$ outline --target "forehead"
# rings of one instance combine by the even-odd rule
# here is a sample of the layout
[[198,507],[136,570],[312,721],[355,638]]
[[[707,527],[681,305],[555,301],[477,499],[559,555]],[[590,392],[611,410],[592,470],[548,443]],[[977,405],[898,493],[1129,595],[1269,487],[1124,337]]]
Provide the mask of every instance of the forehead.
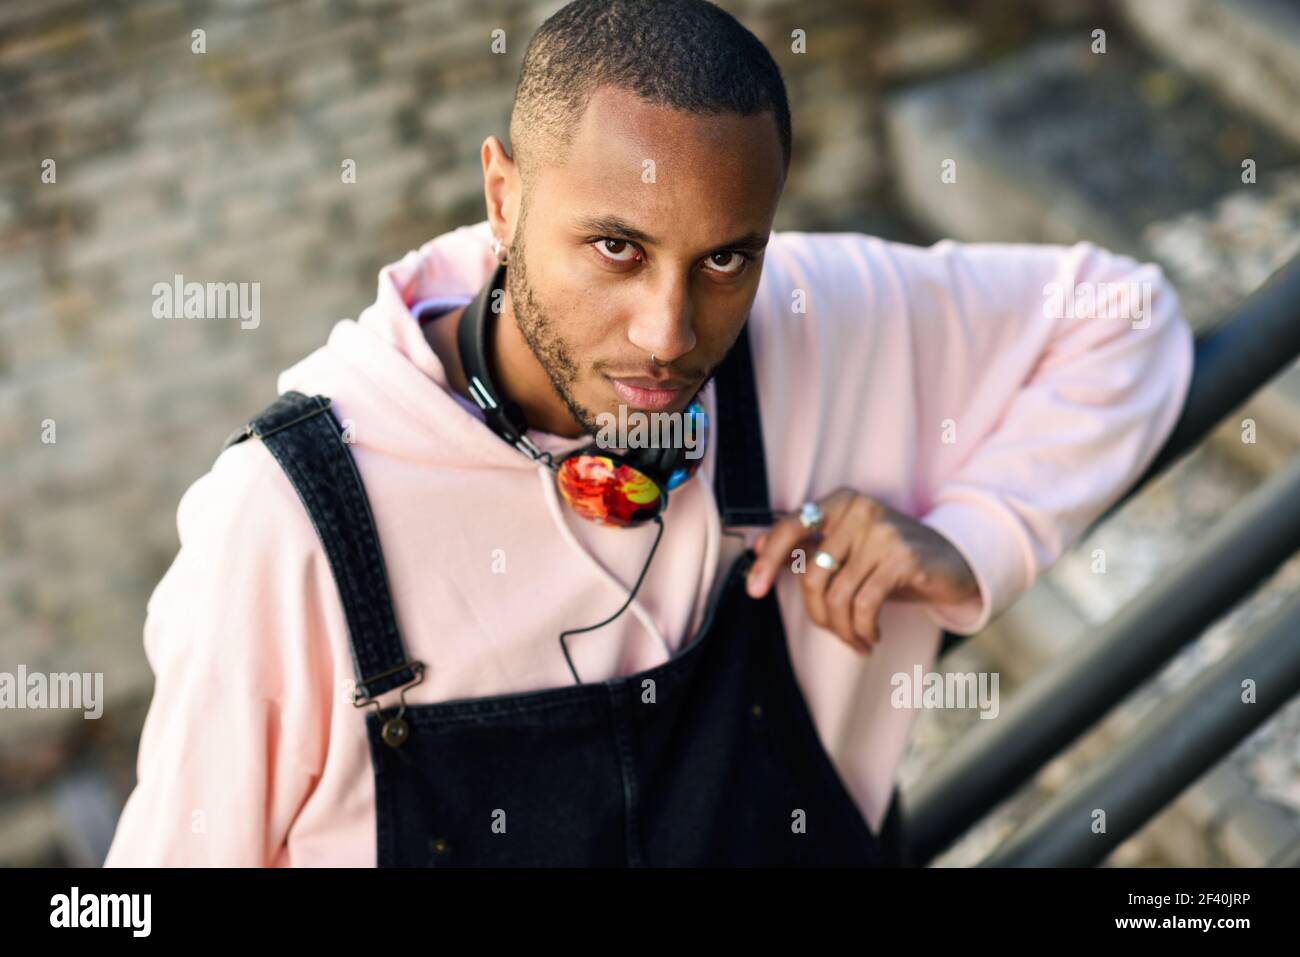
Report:
[[615,212],[641,225],[669,223],[677,234],[695,224],[706,230],[765,228],[770,224],[783,184],[783,156],[774,116],[770,111],[745,117],[737,114],[695,115],[651,104],[628,90],[607,86],[595,90],[578,126],[566,165],[544,168],[542,175],[556,215]]

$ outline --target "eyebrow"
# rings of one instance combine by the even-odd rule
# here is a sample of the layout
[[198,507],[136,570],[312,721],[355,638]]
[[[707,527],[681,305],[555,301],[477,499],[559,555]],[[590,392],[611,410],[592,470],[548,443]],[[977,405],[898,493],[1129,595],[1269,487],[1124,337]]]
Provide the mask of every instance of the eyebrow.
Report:
[[[610,214],[579,217],[573,221],[573,226],[579,230],[629,240],[648,245],[656,245],[660,242],[645,232],[618,216]],[[768,244],[769,236],[751,231],[713,248],[717,250],[739,250],[751,252],[761,251]]]

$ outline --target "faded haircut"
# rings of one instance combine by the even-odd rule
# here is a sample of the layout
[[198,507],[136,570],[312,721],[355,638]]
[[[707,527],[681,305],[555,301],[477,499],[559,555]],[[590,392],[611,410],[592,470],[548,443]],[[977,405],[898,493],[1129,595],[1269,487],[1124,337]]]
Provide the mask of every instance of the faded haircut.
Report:
[[729,13],[704,0],[574,0],[543,22],[527,46],[518,79],[510,124],[511,153],[523,179],[525,206],[541,159],[561,166],[567,161],[574,136],[591,96],[598,87],[610,85],[630,91],[654,105],[698,115],[736,114],[749,116],[768,111],[773,112],[787,173],[791,156],[791,124],[785,84],[775,61],[761,42]]

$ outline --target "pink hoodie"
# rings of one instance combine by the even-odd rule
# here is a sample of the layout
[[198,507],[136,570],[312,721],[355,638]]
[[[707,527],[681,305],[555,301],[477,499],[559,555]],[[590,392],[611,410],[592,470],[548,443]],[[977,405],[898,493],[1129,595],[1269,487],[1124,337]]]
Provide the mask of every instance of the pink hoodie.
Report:
[[[1141,472],[1171,431],[1189,386],[1194,342],[1162,271],[1082,242],[1072,247],[941,242],[925,249],[850,233],[773,232],[750,322],[773,508],[786,511],[845,485],[920,519],[946,536],[968,560],[981,586],[979,599],[952,608],[891,600],[882,609],[880,648],[863,658],[808,620],[795,574],[783,572],[776,587],[795,670],[823,742],[870,825],[878,831],[917,710],[891,705],[891,676],[934,665],[941,626],[964,635],[978,631],[1017,598]],[[252,440],[227,449],[180,500],[178,556],[150,599],[143,643],[157,683],[140,742],[137,784],[125,807],[106,864],[119,865],[375,865],[374,787],[363,716],[349,701],[353,672],[345,623],[327,561],[296,493],[262,444]],[[407,701],[423,703],[557,687],[573,682],[555,637],[562,631],[600,621],[624,602],[655,531],[601,528],[567,511],[548,472],[496,437],[447,390],[444,372],[409,309],[427,297],[469,297],[487,280],[494,265],[487,222],[439,236],[380,270],[377,299],[358,318],[337,323],[326,345],[280,375],[279,389],[325,394],[353,434],[352,448],[371,499],[406,648],[429,668]],[[672,494],[662,543],[635,602],[609,626],[568,639],[578,673],[592,682],[657,666],[695,632],[723,569],[742,547],[721,533],[712,487],[714,444],[695,479]],[[1151,312],[1130,318],[1099,318],[1086,304],[1053,295],[1077,289],[1113,304],[1114,283],[1149,283]],[[533,431],[534,442],[555,451],[582,443]],[[701,397],[713,416],[713,385]]]

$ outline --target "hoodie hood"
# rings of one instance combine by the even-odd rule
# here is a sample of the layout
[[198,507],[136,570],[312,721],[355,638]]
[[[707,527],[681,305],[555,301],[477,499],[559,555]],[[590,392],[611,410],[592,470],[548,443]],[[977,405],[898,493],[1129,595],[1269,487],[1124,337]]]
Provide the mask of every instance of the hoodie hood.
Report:
[[[353,443],[359,448],[432,464],[469,465],[515,469],[545,469],[499,439],[482,420],[469,413],[453,396],[443,364],[428,343],[411,307],[431,298],[469,301],[489,279],[497,263],[490,247],[491,226],[486,220],[443,234],[379,270],[376,300],[355,319],[337,322],[324,346],[282,373],[278,381],[278,392],[292,390],[329,395],[340,418],[354,419]],[[560,455],[591,441],[589,436],[567,438],[530,428],[528,435],[539,447]]]

